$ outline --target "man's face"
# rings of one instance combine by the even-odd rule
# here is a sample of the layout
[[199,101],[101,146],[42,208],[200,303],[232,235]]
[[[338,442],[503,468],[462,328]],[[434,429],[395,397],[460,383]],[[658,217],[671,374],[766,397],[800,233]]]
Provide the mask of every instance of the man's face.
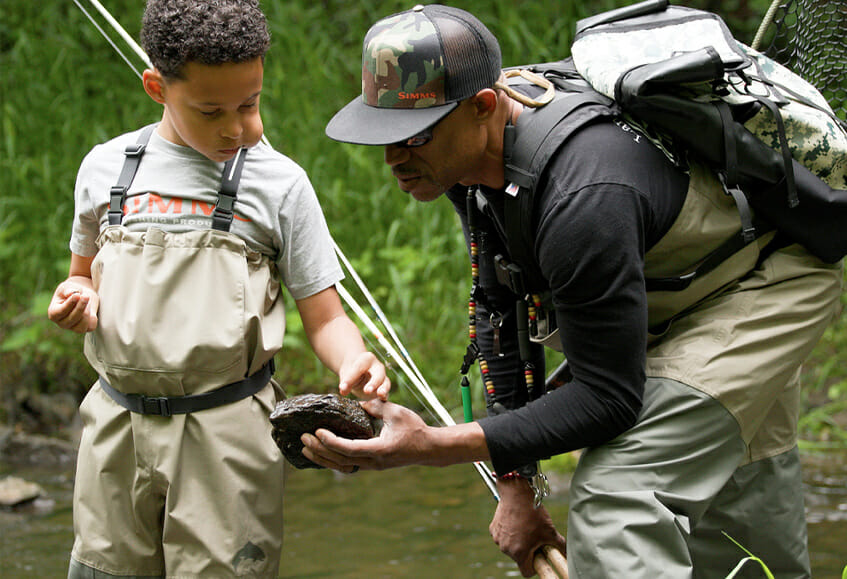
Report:
[[431,128],[433,138],[423,146],[409,147],[405,143],[386,145],[385,150],[385,161],[391,168],[401,190],[405,191],[418,201],[432,201],[473,172],[477,159],[481,152],[477,139],[480,128],[469,116],[472,108],[468,101],[464,101],[454,110]]
[[162,84],[162,93],[165,112],[160,130],[163,137],[178,145],[191,147],[213,161],[224,162],[233,157],[241,147],[250,147],[258,143],[263,133],[263,126],[259,109],[259,103],[263,80],[263,63],[260,57],[243,63],[228,63],[220,65],[205,65],[194,62],[188,63],[184,69],[184,79],[167,79]]

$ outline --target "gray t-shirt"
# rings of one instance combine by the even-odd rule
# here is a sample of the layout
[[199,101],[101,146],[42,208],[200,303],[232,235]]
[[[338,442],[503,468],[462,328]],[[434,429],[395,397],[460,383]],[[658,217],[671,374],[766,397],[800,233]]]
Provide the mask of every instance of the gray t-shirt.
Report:
[[[250,248],[268,256],[277,264],[283,283],[295,300],[308,297],[333,285],[343,277],[330,234],[314,190],[304,170],[290,159],[263,143],[248,149],[234,209],[235,216],[230,231],[243,239]],[[154,131],[143,156],[137,173],[127,194],[122,224],[132,231],[141,231],[153,226],[175,233],[211,228],[211,217],[222,178],[223,164],[211,161],[190,147],[179,146],[164,139]],[[96,238],[108,225],[109,189],[116,184],[125,160],[124,149],[138,140],[139,130],[118,137],[94,147],[83,160],[78,173],[75,191],[75,212],[70,250],[79,256],[91,256],[97,253]]]

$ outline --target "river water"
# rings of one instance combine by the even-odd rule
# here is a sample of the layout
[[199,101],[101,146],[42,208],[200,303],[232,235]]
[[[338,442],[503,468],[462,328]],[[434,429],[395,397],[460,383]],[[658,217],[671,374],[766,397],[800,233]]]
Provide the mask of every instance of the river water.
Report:
[[[441,469],[414,467],[383,472],[361,472],[349,477],[324,470],[289,470],[286,494],[286,533],[280,577],[287,579],[336,578],[352,579],[377,578],[410,578],[475,579],[521,577],[515,564],[499,552],[486,531],[495,505],[490,493],[471,465],[458,465]],[[48,469],[22,468],[0,464],[0,477],[10,474],[40,483],[48,495],[23,508],[0,510],[0,579],[65,577],[72,538],[71,498],[73,473],[70,467]],[[813,573],[816,579],[839,579],[847,562],[847,452],[816,454],[804,453],[805,484]],[[556,521],[565,522],[567,510],[567,479],[553,479],[554,494],[544,502]]]

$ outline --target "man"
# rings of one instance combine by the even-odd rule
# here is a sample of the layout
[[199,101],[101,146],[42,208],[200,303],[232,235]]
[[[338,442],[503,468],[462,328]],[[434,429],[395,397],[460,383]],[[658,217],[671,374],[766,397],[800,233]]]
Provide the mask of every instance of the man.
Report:
[[[400,188],[422,202],[446,195],[454,204],[468,236],[475,281],[471,321],[483,364],[490,416],[476,422],[443,428],[428,427],[411,410],[377,401],[365,403],[366,409],[386,422],[378,439],[345,441],[324,430],[304,438],[308,458],[342,471],[492,460],[501,498],[490,529],[496,542],[530,577],[533,553],[543,544],[564,545],[544,508],[534,508],[534,493],[524,466],[547,456],[584,448],[570,491],[568,561],[571,577],[725,577],[745,554],[721,533],[725,532],[763,559],[778,578],[810,576],[796,431],[799,367],[837,311],[841,281],[840,266],[824,264],[801,247],[769,234],[739,252],[684,291],[647,292],[648,279],[684,274],[739,228],[738,210],[713,176],[694,161],[678,168],[637,131],[618,118],[599,119],[574,133],[550,158],[540,175],[532,208],[533,240],[529,258],[520,264],[528,289],[498,284],[498,271],[514,272],[502,233],[506,200],[516,189],[506,177],[505,160],[512,152],[503,134],[531,122],[537,89],[505,86],[497,40],[476,17],[457,9],[429,4],[385,18],[371,28],[364,40],[362,93],[332,119],[326,133],[337,141],[381,146]],[[535,316],[528,326],[539,334],[545,310],[559,330],[547,342],[558,342],[567,359],[571,378],[564,386],[538,397],[543,371],[543,349],[520,338],[529,310]],[[412,66],[427,73],[406,74]]]

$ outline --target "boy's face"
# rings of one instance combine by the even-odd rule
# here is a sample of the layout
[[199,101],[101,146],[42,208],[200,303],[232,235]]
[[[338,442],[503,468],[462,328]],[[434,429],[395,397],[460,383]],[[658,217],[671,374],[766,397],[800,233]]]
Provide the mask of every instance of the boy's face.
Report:
[[213,161],[224,162],[232,158],[241,147],[251,147],[259,141],[264,132],[259,109],[259,103],[263,80],[263,63],[261,57],[248,62],[217,65],[207,65],[191,62],[184,67],[183,79],[164,79],[155,71],[145,71],[144,78],[145,89],[152,98],[165,106],[159,134],[175,144],[191,147]]

